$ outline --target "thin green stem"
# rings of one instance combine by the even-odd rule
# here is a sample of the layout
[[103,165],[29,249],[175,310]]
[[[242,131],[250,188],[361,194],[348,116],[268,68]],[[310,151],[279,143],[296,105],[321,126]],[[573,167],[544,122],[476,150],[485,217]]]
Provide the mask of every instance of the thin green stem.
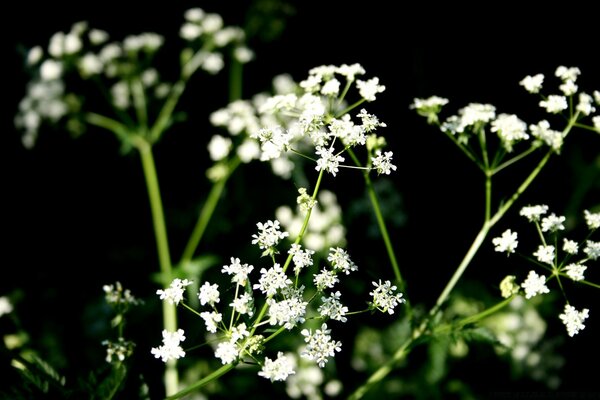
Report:
[[111,118],[92,112],[87,112],[84,116],[85,121],[91,125],[92,125],[106,129],[112,132],[122,141],[127,142],[128,138],[131,134],[129,129],[123,124]]
[[202,208],[195,226],[189,239],[185,247],[180,261],[180,265],[184,265],[188,263],[192,260],[194,253],[198,247],[220,199],[226,184],[233,171],[240,165],[240,159],[237,156],[230,161],[227,175],[215,183],[214,183]]
[[[141,158],[150,204],[161,273],[162,282],[165,287],[172,281],[172,268],[163,209],[158,180],[151,145],[143,141],[144,144],[139,144],[138,148]],[[166,364],[165,379],[165,386],[167,395],[174,393],[178,390],[178,375],[176,367],[176,360],[171,360]],[[163,314],[163,326],[167,331],[174,332],[177,330],[176,306],[165,301],[166,302],[162,302]]]
[[485,179],[485,212],[484,219],[485,221],[489,221],[491,216],[491,211],[492,189],[492,179],[491,175],[487,172]]
[[366,100],[363,98],[361,98],[361,99],[354,103],[335,115],[335,118],[338,118],[344,115],[353,109],[364,103]]
[[231,57],[231,60],[229,68],[229,101],[231,102],[242,99],[243,79],[243,64],[238,61],[235,57]]
[[495,313],[500,310],[506,306],[517,296],[513,295],[508,298],[474,315],[465,318],[459,321],[456,325],[457,327],[461,328],[465,326],[482,320]]
[[539,147],[531,146],[530,148],[516,156],[510,159],[496,167],[491,170],[491,174],[494,175],[499,172],[505,168],[526,157],[534,152]]
[[180,304],[187,309],[196,315],[200,317],[201,317],[201,314],[193,308],[191,307],[183,301],[181,301]]
[[600,132],[597,128],[587,125],[579,123],[576,123],[572,125],[575,127],[581,128],[583,129],[592,131],[598,133],[600,133]]
[[479,142],[481,149],[483,164],[485,171],[489,170],[490,166],[488,156],[487,146],[486,144],[485,131],[483,127],[480,127],[478,136]]
[[479,169],[485,172],[485,168],[482,164],[473,153],[473,152],[461,143],[459,141],[454,135],[448,132],[445,132],[446,136],[451,139],[458,148],[472,161],[477,165]]
[[154,124],[150,130],[149,137],[152,143],[158,140],[164,131],[166,130],[170,123],[172,114],[186,86],[184,80],[180,80],[173,85],[165,102]]
[[197,390],[203,386],[225,374],[235,367],[233,363],[231,364],[226,364],[222,366],[218,369],[213,372],[202,379],[191,385],[185,389],[174,394],[167,396],[165,400],[171,400],[178,399]]
[[134,106],[136,113],[138,123],[142,130],[146,131],[148,126],[148,120],[146,99],[145,97],[144,88],[140,79],[139,78],[133,80],[130,84]]

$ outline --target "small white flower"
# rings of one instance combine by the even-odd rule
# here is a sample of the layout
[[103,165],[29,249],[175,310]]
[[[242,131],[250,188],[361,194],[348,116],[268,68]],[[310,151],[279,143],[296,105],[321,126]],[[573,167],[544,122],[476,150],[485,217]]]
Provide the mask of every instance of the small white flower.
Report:
[[314,333],[309,329],[302,330],[301,333],[305,338],[304,339],[307,344],[305,349],[301,354],[301,356],[314,361],[322,368],[324,367],[327,362],[329,357],[334,357],[336,352],[342,351],[341,350],[342,343],[338,341],[332,340],[330,335],[331,331],[328,329],[325,323],[321,325],[321,329],[317,329]]
[[546,214],[548,210],[548,205],[535,205],[533,206],[527,206],[523,207],[520,211],[520,215],[525,217],[531,222],[541,221],[540,220],[541,215]]
[[245,293],[240,296],[234,299],[230,305],[234,310],[236,312],[243,315],[247,315],[251,317],[253,314],[252,306],[253,308],[253,298],[249,293]]
[[35,46],[28,51],[27,58],[26,63],[27,61],[27,65],[31,66],[37,64],[42,58],[44,53],[42,48],[39,46]]
[[184,14],[184,18],[188,21],[193,22],[199,22],[204,18],[205,14],[204,10],[200,8],[192,8],[187,10]]
[[565,97],[558,95],[549,95],[547,100],[543,100],[539,102],[540,107],[545,108],[547,112],[555,114],[559,113],[564,110],[568,109],[568,105]]
[[347,252],[343,249],[339,247],[334,248],[330,248],[330,250],[327,259],[331,264],[335,270],[339,270],[343,272],[348,276],[350,272],[358,270],[358,268],[354,262],[350,258]]
[[172,281],[170,286],[164,290],[157,290],[156,294],[160,295],[160,300],[167,300],[171,304],[177,305],[183,298],[185,287],[191,285],[193,282],[186,279],[180,280],[182,279],[177,278]]
[[290,235],[288,232],[280,232],[280,224],[278,220],[273,221],[269,220],[265,223],[257,223],[257,227],[259,228],[259,233],[252,235],[252,244],[258,244],[260,249],[265,250],[276,246],[279,242],[281,240]]
[[545,283],[547,279],[543,276],[539,276],[535,271],[531,270],[528,275],[525,281],[520,285],[525,291],[525,296],[527,300],[539,294],[549,293],[549,290]]
[[289,375],[295,374],[293,361],[292,361],[281,352],[278,352],[277,359],[272,360],[266,357],[262,368],[258,375],[271,380],[271,382],[276,381],[285,381]]
[[202,35],[203,31],[202,27],[198,24],[192,23],[187,22],[182,25],[180,29],[179,34],[181,38],[188,41],[192,41],[198,38]]
[[263,293],[267,294],[267,296],[272,296],[276,294],[278,289],[282,289],[292,284],[292,281],[288,278],[283,270],[279,264],[275,263],[273,267],[269,269],[262,268],[260,272],[261,272],[261,276],[258,283],[253,286],[254,289],[259,289]]
[[332,293],[330,297],[321,297],[323,304],[317,309],[321,316],[326,317],[343,322],[347,322],[347,318],[345,316],[349,309],[340,302],[341,293],[337,291],[338,292]]
[[293,296],[280,301],[276,301],[272,298],[267,298],[267,304],[269,307],[269,324],[283,326],[287,329],[290,330],[299,324],[305,322],[306,307],[308,303],[302,300],[302,296]]
[[527,133],[526,134],[527,125],[515,115],[501,114],[491,123],[491,132],[497,132],[503,146],[507,152],[512,152],[513,148],[513,144],[519,141],[528,139],[529,137]]
[[98,56],[92,53],[86,53],[79,61],[79,68],[83,76],[86,77],[96,75],[101,73],[103,69],[104,65]]
[[366,72],[360,64],[356,63],[355,64],[349,65],[343,64],[342,66],[338,67],[336,72],[343,76],[348,80],[346,81],[354,81],[356,75],[362,75]]
[[383,285],[379,279],[379,282],[371,282],[376,287],[373,291],[369,293],[373,298],[373,303],[380,311],[384,312],[388,312],[390,315],[394,313],[394,308],[400,304],[405,303],[405,299],[402,298],[402,293],[394,293],[394,291],[398,289],[395,285],[391,285],[391,282],[388,280],[383,283]]
[[238,258],[230,257],[231,264],[223,266],[221,272],[229,275],[233,275],[232,282],[242,286],[245,286],[249,273],[255,268],[251,265],[247,264],[241,264],[240,259]]
[[362,120],[362,127],[364,132],[369,133],[375,131],[379,127],[386,127],[387,125],[379,120],[375,115],[367,113],[365,109],[361,109],[357,117]]
[[571,81],[575,82],[580,74],[581,72],[579,68],[577,67],[572,67],[558,66],[555,72],[555,76],[558,77],[565,82],[570,80]]
[[50,59],[47,59],[41,64],[40,69],[40,76],[42,80],[47,81],[54,80],[60,78],[62,74],[63,70],[63,66],[61,62]]
[[592,118],[592,119],[594,126],[595,129],[600,132],[600,116],[596,116]]
[[428,121],[438,121],[437,113],[438,115],[444,105],[448,104],[448,99],[436,96],[432,96],[426,99],[414,98],[413,102],[410,106],[411,109],[415,109],[419,115],[423,116],[428,118]]
[[224,137],[220,135],[214,135],[211,139],[208,144],[208,149],[210,157],[213,161],[220,161],[228,156],[232,146],[232,139]]
[[533,76],[526,76],[519,84],[525,88],[529,93],[537,93],[541,90],[544,79],[544,74],[538,74]]
[[202,68],[206,71],[211,74],[215,74],[222,70],[224,66],[223,56],[219,53],[212,52],[208,53],[202,63]]
[[578,86],[571,80],[566,80],[564,83],[559,86],[559,88],[563,93],[566,96],[570,96],[574,95],[577,91],[578,90]]
[[560,230],[564,230],[565,228],[563,224],[566,218],[563,216],[556,216],[553,212],[552,214],[542,219],[541,224],[542,232],[556,232]]
[[459,110],[460,119],[460,123],[457,132],[463,132],[466,127],[475,125],[479,123],[488,123],[496,117],[495,108],[494,106],[489,104],[472,103]]
[[152,348],[151,353],[157,358],[161,358],[165,363],[169,360],[174,359],[178,359],[185,356],[185,353],[180,345],[181,342],[185,340],[184,331],[181,329],[179,329],[175,332],[170,332],[166,330],[162,330],[163,341],[163,345],[157,348]]
[[95,29],[91,29],[88,35],[90,42],[94,45],[99,45],[104,43],[109,40],[109,36],[107,32],[103,30]]
[[236,344],[228,341],[219,343],[215,351],[215,356],[221,360],[222,364],[231,364],[237,359],[239,355],[238,350]]
[[228,334],[229,337],[231,342],[234,343],[238,342],[239,340],[244,338],[250,336],[250,332],[248,331],[245,323],[241,323],[240,325],[234,326]]
[[579,96],[579,101],[576,107],[576,110],[580,112],[582,115],[587,116],[596,111],[596,109],[593,105],[593,98],[589,95],[585,93],[580,93]]
[[220,293],[218,289],[218,285],[216,284],[211,285],[209,282],[205,282],[203,286],[199,290],[198,297],[200,300],[201,305],[209,304],[209,305],[214,307],[215,303],[220,303]]
[[537,250],[533,255],[537,258],[539,262],[544,263],[551,265],[553,265],[554,261],[555,253],[555,247],[551,245],[540,245]]
[[372,159],[373,167],[377,169],[378,174],[384,174],[389,175],[393,169],[394,172],[397,170],[397,166],[393,165],[391,161],[392,160],[393,152],[389,151],[382,154],[383,153],[379,150],[376,151],[376,156]]
[[542,120],[536,125],[530,125],[529,129],[530,129],[532,136],[541,141],[552,148],[558,152],[561,148],[563,144],[563,136],[562,132],[557,131],[550,129],[550,125],[548,121]]
[[327,288],[331,289],[335,284],[339,282],[339,278],[337,276],[334,271],[328,270],[323,268],[320,273],[314,275],[313,281],[318,291],[322,291]]
[[563,251],[567,253],[572,255],[576,255],[578,252],[578,245],[575,241],[564,238],[563,241],[563,248],[562,246]]
[[1,297],[0,298],[0,317],[6,314],[10,314],[13,310],[13,306],[8,297],[4,296],[3,296]]
[[586,246],[584,249],[584,253],[586,253],[590,259],[595,260],[600,257],[600,242],[595,242],[588,240],[586,242]]
[[218,323],[222,321],[222,314],[212,311],[214,312],[202,312],[199,316],[205,321],[205,325],[208,332],[216,333],[216,332],[218,328]]
[[376,76],[367,81],[357,80],[356,85],[362,98],[368,101],[374,101],[376,98],[376,94],[385,91],[385,85],[379,85],[379,80]]
[[324,170],[330,173],[335,177],[339,169],[339,163],[345,160],[343,156],[333,154],[334,150],[333,147],[328,148],[324,147],[316,147],[316,153],[319,157],[317,164],[315,168],[318,171]]
[[596,104],[599,105],[600,105],[600,91],[596,90],[593,93],[594,99]]
[[579,281],[585,279],[584,277],[584,273],[587,268],[585,265],[577,263],[568,264],[565,268],[566,273],[571,279],[575,281]]
[[339,94],[340,86],[340,82],[336,79],[334,78],[329,80],[322,86],[321,90],[321,94],[325,96],[336,96]]
[[313,264],[312,256],[315,252],[309,249],[303,250],[302,249],[300,244],[292,244],[292,246],[288,252],[288,253],[293,255],[294,271],[297,276],[299,274],[300,270]]
[[501,296],[504,298],[508,298],[518,293],[519,291],[519,286],[516,282],[516,276],[512,275],[508,275],[502,280],[500,284]]
[[245,64],[253,60],[255,56],[254,52],[252,50],[245,46],[239,46],[234,49],[233,53],[233,57],[241,64]]
[[560,318],[566,327],[569,336],[573,337],[573,336],[578,333],[586,327],[583,323],[589,316],[589,309],[584,309],[579,311],[574,307],[570,305],[566,304],[564,309],[564,313],[559,315]]
[[214,33],[220,30],[223,26],[223,21],[222,17],[218,14],[214,13],[206,13],[204,17],[201,22],[204,29],[207,33]]
[[587,225],[590,230],[594,230],[600,228],[600,212],[596,213],[592,213],[587,210],[584,210],[584,217]]
[[517,236],[518,236],[517,232],[513,232],[509,229],[502,233],[502,237],[497,237],[492,240],[493,245],[494,244],[496,252],[506,252],[508,256],[509,254],[514,252],[517,247],[518,243]]

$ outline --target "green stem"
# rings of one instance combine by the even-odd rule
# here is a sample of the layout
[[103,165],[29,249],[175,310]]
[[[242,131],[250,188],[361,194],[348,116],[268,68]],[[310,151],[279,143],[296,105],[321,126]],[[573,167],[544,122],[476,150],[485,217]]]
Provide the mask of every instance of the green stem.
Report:
[[356,102],[348,107],[337,114],[336,113],[335,118],[339,118],[353,109],[357,107],[366,101],[364,98],[362,98]]
[[158,140],[159,138],[166,129],[170,123],[172,114],[178,102],[180,97],[184,91],[186,86],[184,80],[180,80],[174,84],[154,124],[150,130],[150,140],[152,143]]
[[215,183],[214,183],[202,208],[195,226],[189,239],[185,247],[180,261],[180,265],[184,265],[190,262],[202,238],[224,190],[227,181],[232,173],[240,164],[240,159],[236,157],[230,162],[227,175]]
[[[172,269],[164,215],[162,203],[154,159],[152,153],[152,146],[146,142],[142,142],[137,146],[140,153],[151,209],[153,223],[163,286],[168,286],[172,279]],[[171,360],[166,364],[165,379],[165,387],[167,395],[174,393],[178,390],[178,375],[176,367],[176,360]],[[174,333],[177,329],[176,306],[163,300],[162,304],[163,312],[163,325],[166,330]]]
[[465,318],[459,321],[457,325],[460,329],[466,325],[474,323],[484,319],[500,310],[509,304],[513,300],[516,295],[513,295],[508,298],[474,315]]
[[238,61],[232,56],[229,71],[229,101],[231,102],[242,99],[242,92],[243,84],[242,86],[243,74],[243,64]]
[[386,377],[394,368],[399,361],[407,355],[410,346],[415,342],[416,337],[405,342],[394,354],[391,359],[386,362],[372,375],[371,375],[367,381],[353,392],[348,398],[350,400],[357,400],[361,398],[374,386]]
[[522,159],[531,154],[536,150],[537,150],[537,147],[533,146],[532,145],[529,149],[514,157],[510,159],[496,167],[492,169],[491,174],[494,175],[499,172],[503,169]]
[[481,163],[473,153],[473,152],[466,147],[466,146],[459,142],[459,140],[452,134],[448,132],[445,132],[447,137],[451,139],[458,148],[472,161],[483,171],[485,171],[485,170]]
[[490,174],[486,172],[485,185],[485,212],[484,219],[485,221],[489,221],[491,216],[491,211],[492,189],[492,178]]
[[127,142],[130,135],[131,135],[129,130],[126,126],[119,122],[111,118],[92,112],[87,112],[84,116],[85,121],[90,124],[99,127],[106,129],[112,132],[122,141]]
[[193,392],[212,381],[220,377],[228,372],[236,366],[233,364],[226,364],[221,367],[197,382],[193,384],[185,389],[174,394],[167,396],[165,400],[171,400],[178,399],[188,394]]
[[144,88],[140,79],[139,78],[134,80],[130,83],[130,87],[132,94],[133,101],[139,126],[145,131],[147,130],[148,124],[147,106],[145,97]]

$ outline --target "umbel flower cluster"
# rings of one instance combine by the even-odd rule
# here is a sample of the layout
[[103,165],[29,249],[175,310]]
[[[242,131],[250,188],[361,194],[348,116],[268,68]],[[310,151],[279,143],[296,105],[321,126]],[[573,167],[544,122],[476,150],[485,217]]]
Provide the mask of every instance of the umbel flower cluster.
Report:
[[[275,262],[276,249],[289,234],[282,230],[278,220],[257,224],[258,232],[252,236],[252,242],[273,260],[271,267],[261,267],[257,274],[255,266],[242,262],[239,258],[231,257],[230,264],[222,266],[221,272],[229,278],[235,290],[221,289],[218,284],[204,282],[197,293],[203,311],[192,310],[204,321],[206,332],[216,334],[218,339],[214,344],[214,355],[224,364],[236,364],[243,360],[261,365],[259,375],[272,381],[283,380],[293,373],[292,362],[280,351],[274,360],[262,354],[266,343],[284,331],[299,331],[305,343],[301,356],[316,363],[320,367],[324,367],[331,358],[342,349],[342,343],[334,338],[329,321],[347,322],[347,315],[352,314],[342,300],[342,294],[339,288],[340,279],[358,269],[346,250],[338,247],[328,249],[327,266],[323,266],[312,277],[312,286],[308,288],[298,284],[300,275],[313,268],[313,251],[295,243],[289,247],[285,264]],[[405,301],[391,281],[380,281],[374,283],[368,310],[379,310],[393,315],[396,307]],[[163,344],[151,350],[152,354],[164,361],[181,358],[186,354],[182,345],[186,338],[183,328],[175,332],[163,331]],[[156,291],[162,300],[189,308],[184,299],[184,291],[193,283],[186,279],[175,279],[168,288]],[[313,327],[315,321],[321,321],[317,327]]]
[[[545,272],[539,274],[534,270],[530,270],[527,276],[520,285],[516,283],[516,276],[510,275],[503,280],[500,286],[503,297],[507,298],[523,291],[526,299],[551,292],[547,284],[550,280],[556,280],[566,299],[565,287],[560,280],[565,278],[578,283],[588,284],[584,275],[588,263],[597,260],[600,256],[600,243],[587,239],[581,243],[565,237],[560,238],[560,233],[565,230],[564,222],[566,218],[552,213],[548,215],[548,205],[535,205],[523,207],[519,213],[536,227],[541,243],[531,255],[526,257]],[[585,328],[584,321],[589,315],[589,310],[585,308],[579,311],[567,301],[563,312],[559,316],[566,328],[569,336],[573,336]],[[504,252],[508,255],[515,253],[518,245],[518,233],[508,229],[499,237],[493,238],[493,243],[497,252]],[[584,210],[585,221],[589,232],[588,239],[600,226],[600,213],[594,213]]]
[[[262,251],[262,256],[271,261],[270,265],[257,268],[234,257],[220,271],[229,277],[234,290],[220,288],[218,284],[203,282],[197,294],[202,310],[193,310],[184,301],[184,290],[193,283],[186,279],[175,279],[170,286],[157,292],[161,299],[190,309],[204,321],[206,332],[219,338],[213,342],[215,356],[223,365],[234,365],[242,361],[255,363],[261,367],[258,375],[274,381],[284,380],[293,372],[294,361],[280,351],[271,359],[264,346],[281,333],[298,331],[304,344],[299,356],[315,362],[322,369],[342,348],[342,343],[335,339],[332,322],[345,323],[349,314],[375,310],[390,314],[405,300],[389,280],[373,282],[367,309],[353,312],[343,303],[343,291],[339,287],[340,279],[358,269],[346,249],[335,245],[326,249],[304,247],[301,243],[317,200],[323,174],[335,177],[343,167],[357,168],[367,172],[375,170],[380,174],[389,174],[397,168],[392,163],[392,152],[382,152],[385,141],[374,134],[377,129],[386,125],[363,108],[352,118],[350,112],[364,103],[372,101],[385,89],[376,78],[362,80],[356,78],[366,72],[359,64],[317,67],[311,70],[308,77],[297,85],[288,80],[287,93],[261,98],[260,102],[237,101],[211,115],[212,124],[226,126],[233,138],[215,136],[209,144],[209,151],[216,164],[235,156],[245,162],[255,159],[272,162],[283,159],[286,164],[299,159],[308,159],[319,174],[312,197],[306,188],[300,188],[297,203],[300,210],[305,213],[303,222],[294,227],[298,229],[282,263],[277,260],[282,242],[290,236],[276,219],[257,223],[258,232],[252,235],[252,243]],[[176,332],[163,331],[163,345],[152,349],[152,354],[164,361],[184,357],[185,332],[181,329]],[[314,265],[313,254],[325,250],[327,266]],[[347,105],[345,97],[354,88],[360,97],[355,103]],[[361,148],[367,159],[363,165],[354,152]],[[347,165],[345,154],[350,153],[355,165]],[[237,141],[237,151],[232,155],[233,139]],[[326,241],[312,241],[320,246]]]
[[19,112],[15,119],[16,126],[25,132],[21,140],[26,147],[32,147],[35,143],[42,122],[56,123],[64,119],[68,130],[75,134],[82,134],[88,122],[111,129],[98,118],[92,120],[86,113],[91,111],[102,112],[106,104],[101,105],[100,110],[89,110],[90,104],[99,105],[82,95],[89,84],[95,92],[100,88],[101,97],[107,101],[111,114],[115,113],[126,126],[132,126],[134,121],[143,126],[151,124],[149,110],[163,108],[163,115],[167,115],[173,101],[183,90],[185,81],[199,69],[214,75],[224,67],[223,51],[230,49],[235,60],[244,64],[253,58],[253,53],[244,44],[245,33],[238,27],[225,26],[220,15],[205,12],[198,7],[185,11],[185,19],[179,33],[185,44],[181,54],[181,75],[175,83],[164,80],[156,66],[156,57],[165,42],[163,36],[149,32],[128,36],[121,40],[114,40],[106,31],[89,27],[86,21],[75,23],[68,32],[57,32],[51,37],[47,47],[35,46],[29,50],[26,62],[32,75],[26,94],[19,104]]

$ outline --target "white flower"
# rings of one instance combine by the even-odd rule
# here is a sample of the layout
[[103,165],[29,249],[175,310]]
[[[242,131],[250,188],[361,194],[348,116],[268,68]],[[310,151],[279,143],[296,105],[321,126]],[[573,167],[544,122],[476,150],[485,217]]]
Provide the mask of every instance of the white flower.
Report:
[[54,80],[60,78],[62,74],[63,70],[63,66],[61,62],[50,59],[47,59],[41,64],[40,69],[40,76],[42,80],[47,81]]
[[281,352],[278,352],[276,360],[272,360],[266,357],[262,368],[258,375],[271,380],[271,382],[276,381],[285,381],[289,375],[295,374],[293,361],[292,361]]
[[579,101],[576,107],[576,110],[580,112],[582,115],[587,116],[596,111],[595,107],[593,105],[593,98],[589,95],[585,93],[580,93],[579,96]]
[[548,121],[542,120],[536,125],[530,125],[529,129],[530,129],[532,136],[548,145],[558,152],[563,144],[563,136],[562,132],[557,131],[550,129],[550,125]]
[[547,279],[543,276],[539,276],[535,271],[531,270],[528,275],[525,281],[520,285],[525,291],[525,296],[527,300],[539,294],[549,293],[549,290],[545,283]]
[[102,341],[102,345],[107,346],[106,352],[107,351],[105,359],[107,363],[118,363],[124,361],[125,359],[133,354],[134,343],[129,341],[125,341],[123,337],[119,337],[117,342],[113,342],[106,340]]
[[353,146],[357,144],[364,145],[366,142],[366,137],[362,125],[356,125],[351,120],[349,114],[346,114],[339,119],[335,118],[330,122],[329,129],[332,135],[340,138],[345,145]]
[[273,267],[269,269],[262,268],[260,272],[261,272],[261,276],[258,283],[253,286],[254,289],[259,289],[263,293],[267,294],[267,296],[272,296],[276,294],[278,289],[282,289],[292,284],[292,281],[288,278],[283,270],[279,264],[275,263]]
[[69,55],[77,53],[82,47],[82,42],[78,34],[72,33],[68,33],[70,34],[65,35],[63,45],[65,54]]
[[551,265],[553,265],[554,261],[555,253],[555,247],[551,245],[540,245],[537,250],[533,255],[537,258],[539,262],[544,263]]
[[520,211],[520,215],[525,217],[531,222],[540,221],[540,217],[548,211],[548,205],[535,205],[533,206],[527,206],[523,207]]
[[182,279],[177,278],[172,281],[170,286],[164,290],[157,290],[156,294],[160,295],[160,300],[167,300],[171,304],[177,305],[183,298],[185,287],[191,285],[193,282],[186,279],[180,280]]
[[544,74],[537,74],[533,76],[526,76],[519,84],[525,88],[529,93],[537,93],[541,90],[544,79]]
[[377,170],[378,174],[384,174],[389,175],[393,169],[393,171],[397,171],[397,166],[393,165],[391,161],[392,160],[393,152],[389,151],[382,154],[381,150],[376,150],[376,156],[372,160],[373,165]]
[[387,125],[379,120],[375,115],[367,113],[365,109],[361,109],[357,117],[362,120],[362,125],[363,131],[367,133],[375,131],[379,127],[386,127]]
[[213,161],[219,161],[227,157],[231,149],[232,145],[232,139],[224,137],[220,135],[213,135],[208,145],[208,149],[210,157]]
[[339,247],[334,248],[330,248],[330,250],[327,259],[331,264],[335,270],[339,270],[343,272],[347,275],[351,272],[357,270],[358,268],[350,258],[347,252],[343,249]]
[[342,156],[333,154],[334,150],[333,147],[327,148],[318,146],[316,149],[316,153],[319,157],[317,164],[315,168],[318,171],[324,170],[330,173],[335,177],[339,170],[338,167],[339,163],[344,161],[344,158]]
[[600,132],[600,116],[596,116],[592,118],[592,119],[594,126],[595,129]]
[[428,118],[428,122],[433,122],[438,120],[437,114],[441,111],[442,107],[448,103],[448,99],[437,96],[432,96],[426,99],[414,98],[413,102],[410,106],[411,109],[415,109],[419,115],[423,116]]
[[383,285],[379,279],[379,282],[371,282],[376,287],[373,291],[369,293],[373,298],[373,305],[383,312],[388,312],[390,315],[394,313],[394,308],[400,304],[405,303],[405,299],[402,298],[402,293],[395,294],[394,292],[397,288],[396,285],[392,286],[390,281],[388,280],[383,283]]
[[368,101],[374,101],[376,98],[376,94],[385,91],[385,85],[379,85],[379,80],[376,76],[367,81],[357,80],[356,85],[362,98]]
[[558,66],[555,72],[555,76],[558,77],[565,82],[570,80],[571,81],[575,82],[580,74],[581,72],[579,68],[575,67],[570,67],[568,68],[564,66]]
[[248,331],[245,323],[242,323],[238,325],[233,327],[232,327],[231,331],[228,334],[229,337],[231,342],[234,343],[238,342],[239,340],[244,338],[250,336],[250,332]]
[[253,60],[255,56],[254,52],[252,50],[245,46],[239,46],[234,49],[233,53],[233,57],[240,63],[245,64]]
[[207,54],[202,63],[202,68],[206,71],[211,74],[215,74],[219,72],[224,66],[223,56],[219,53],[212,52]]
[[501,114],[491,123],[491,132],[496,132],[501,140],[502,144],[507,151],[508,152],[512,152],[512,147],[515,142],[528,139],[529,137],[526,132],[527,125],[515,115]]
[[304,339],[307,344],[306,348],[301,354],[301,356],[314,361],[322,368],[324,367],[327,362],[329,357],[334,357],[336,352],[341,351],[341,342],[333,340],[330,335],[331,331],[327,329],[327,325],[323,322],[321,329],[317,329],[314,333],[309,329],[302,330],[301,333],[305,338]]
[[4,296],[3,296],[1,297],[0,298],[0,317],[6,314],[10,314],[13,310],[13,306],[8,297]]
[[203,31],[202,27],[198,24],[192,23],[187,22],[182,25],[180,29],[179,34],[181,38],[188,41],[192,41],[198,38],[202,35]]
[[111,94],[114,106],[119,109],[127,109],[130,105],[130,93],[128,85],[125,81],[120,81],[116,83],[111,87]]
[[315,252],[309,249],[303,250],[302,249],[300,244],[293,244],[288,252],[288,253],[293,255],[294,271],[297,276],[299,274],[300,270],[313,264],[312,256]]
[[260,147],[256,141],[249,139],[245,139],[242,144],[237,147],[236,153],[237,155],[243,163],[248,163],[255,159],[259,159],[261,154]]
[[79,61],[79,68],[81,72],[84,77],[96,75],[102,72],[104,65],[98,56],[92,53],[86,53]]
[[260,249],[265,250],[273,247],[277,245],[281,239],[283,239],[289,235],[289,233],[280,231],[280,222],[276,220],[274,221],[269,220],[265,223],[257,223],[257,227],[259,228],[259,233],[252,235],[252,244],[258,244]]
[[596,90],[593,93],[594,99],[597,105],[600,105],[600,91]]
[[518,236],[517,232],[513,232],[509,229],[504,232],[501,237],[497,237],[492,240],[493,245],[494,244],[496,252],[505,252],[508,254],[513,253],[517,247],[518,243],[517,236]]
[[588,240],[586,242],[586,246],[584,249],[584,253],[586,253],[590,259],[595,260],[600,257],[600,242],[595,242]]
[[201,22],[204,29],[207,33],[214,33],[220,30],[223,26],[223,21],[222,17],[218,14],[214,13],[206,13],[204,17]]
[[199,316],[205,321],[205,325],[208,332],[216,333],[216,332],[218,328],[218,323],[222,321],[222,314],[212,311],[214,312],[202,312]]
[[120,282],[118,281],[114,284],[107,285],[103,285],[103,290],[105,294],[105,301],[109,304],[113,304],[118,305],[122,304],[127,305],[138,305],[143,303],[142,300],[136,299],[129,289],[124,289]]
[[322,76],[320,75],[309,75],[307,78],[299,83],[300,87],[302,87],[306,92],[313,93],[319,91],[321,82],[322,80]]
[[555,232],[559,230],[564,230],[565,228],[563,224],[566,218],[563,216],[556,216],[553,212],[552,214],[542,219],[541,224],[542,232],[548,232],[546,231]]
[[565,268],[566,273],[571,279],[575,281],[579,281],[585,279],[584,277],[584,273],[587,268],[585,265],[577,263],[568,264]]
[[584,217],[587,225],[590,230],[594,230],[600,228],[600,212],[596,213],[592,213],[587,210],[584,210]]
[[465,127],[472,126],[479,123],[486,123],[494,119],[496,115],[494,106],[489,104],[472,103],[467,106],[459,110],[460,122],[457,132],[463,132]]
[[313,281],[317,289],[317,290],[321,291],[327,288],[333,288],[334,285],[339,282],[339,278],[337,276],[334,271],[326,270],[328,269],[323,268],[320,273],[314,275]]
[[246,314],[251,317],[253,314],[252,306],[253,308],[253,298],[249,293],[245,293],[240,296],[234,299],[230,305],[234,310],[240,314]]
[[214,306],[215,304],[220,302],[220,293],[218,289],[218,284],[211,285],[209,282],[205,282],[203,286],[200,289],[198,296],[200,300],[201,305],[209,304],[210,306]]
[[575,241],[564,238],[563,241],[563,248],[562,246],[563,251],[569,254],[574,255],[578,253],[578,245]]
[[269,323],[272,325],[278,325],[283,326],[287,329],[290,330],[298,324],[305,322],[306,307],[308,303],[302,300],[302,296],[293,296],[280,301],[276,301],[271,298],[267,298],[267,304],[269,307]]
[[356,63],[355,64],[349,65],[343,64],[342,66],[338,67],[336,72],[343,76],[348,80],[346,81],[354,81],[356,75],[362,75],[366,72],[360,64]]
[[231,364],[237,359],[239,354],[235,343],[227,341],[228,342],[223,342],[219,343],[215,351],[215,356],[221,360],[222,364]]
[[184,14],[184,18],[188,21],[193,22],[199,22],[204,18],[205,14],[204,10],[200,8],[192,8],[187,10]]
[[500,284],[501,296],[504,298],[508,298],[518,293],[520,288],[516,282],[516,276],[512,275],[508,275],[502,280]]
[[240,259],[238,258],[230,257],[231,264],[223,266],[221,272],[229,275],[233,275],[232,282],[242,286],[245,286],[249,273],[255,268],[251,265],[247,264],[241,264]]
[[261,147],[262,153],[260,157],[261,161],[265,161],[278,158],[287,150],[292,136],[278,126],[270,128],[264,128],[250,134],[251,137],[257,139],[261,142]]
[[109,36],[107,32],[103,30],[95,29],[91,29],[88,35],[90,42],[94,45],[99,45],[105,43],[109,38]]
[[151,353],[157,358],[161,358],[165,363],[169,360],[174,359],[178,359],[185,356],[185,353],[180,345],[181,342],[185,340],[184,331],[181,329],[179,329],[175,332],[170,332],[166,330],[162,331],[163,340],[163,345],[157,348],[152,348]]
[[340,86],[340,82],[336,79],[334,78],[329,80],[323,85],[321,89],[321,93],[325,96],[336,96],[339,94]]
[[572,306],[566,304],[565,306],[564,313],[559,315],[560,318],[566,327],[569,336],[573,337],[577,333],[585,328],[585,325],[583,324],[584,320],[588,318],[589,314],[589,309],[583,309],[582,311],[578,311]]
[[564,83],[559,86],[559,88],[563,93],[566,96],[571,96],[577,92],[578,88],[578,86],[571,80],[566,80]]
[[28,51],[27,58],[26,63],[27,61],[27,65],[31,66],[37,64],[42,58],[44,53],[42,48],[39,46],[35,46]]
[[568,105],[565,97],[558,95],[549,95],[547,100],[543,100],[539,102],[540,107],[545,108],[547,112],[555,114],[567,109]]
[[346,323],[347,319],[345,316],[349,309],[340,302],[341,293],[337,291],[338,292],[332,293],[330,297],[322,297],[321,299],[323,303],[318,309],[318,311],[322,317],[326,317]]

